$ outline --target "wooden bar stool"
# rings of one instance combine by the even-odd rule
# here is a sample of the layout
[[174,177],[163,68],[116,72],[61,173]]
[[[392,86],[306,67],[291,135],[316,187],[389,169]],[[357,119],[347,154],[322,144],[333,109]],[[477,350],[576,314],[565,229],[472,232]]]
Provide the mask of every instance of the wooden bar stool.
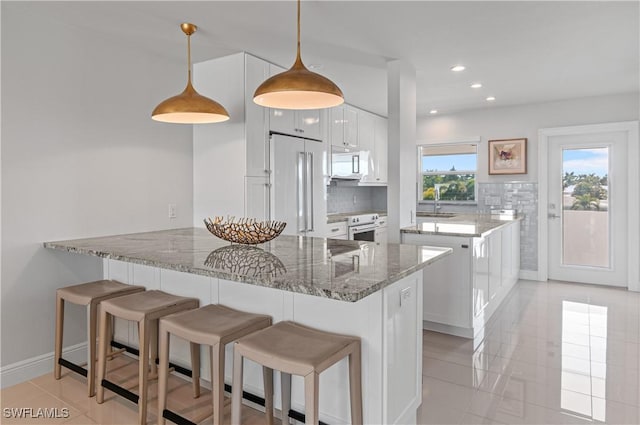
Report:
[[[237,425],[241,424],[241,407],[243,372],[243,359],[247,358],[268,368],[272,374],[273,369],[281,371],[282,383],[282,408],[283,424],[289,424],[288,416],[291,400],[291,374],[304,376],[305,394],[305,424],[317,425],[319,421],[319,374],[345,357],[349,356],[349,373],[351,416],[351,424],[362,424],[363,419],[362,406],[361,371],[361,344],[359,338],[330,333],[303,326],[294,322],[284,321],[240,339],[235,343],[234,352],[232,407],[231,423]],[[272,400],[273,387],[271,379],[265,379],[265,400]],[[273,408],[265,402],[268,425],[273,423]]]
[[[139,424],[146,424],[148,381],[154,378],[157,370],[157,342],[158,320],[162,317],[181,311],[197,308],[199,304],[199,299],[177,296],[156,290],[152,290],[104,301],[101,306],[98,364],[98,381],[97,402],[101,404],[104,400],[104,388],[106,387],[118,394],[138,404],[139,415]],[[105,379],[106,371],[107,346],[104,337],[107,333],[111,316],[121,318],[126,320],[138,322],[139,344],[139,370],[138,385],[139,391],[137,395]],[[149,365],[153,374],[149,376]]]
[[[165,417],[177,423],[186,423],[182,417],[166,409],[170,333],[190,342],[192,350],[192,375],[195,398],[200,396],[200,360],[193,358],[193,353],[200,353],[199,344],[209,345],[211,364],[211,379],[213,403],[213,425],[222,425],[224,401],[225,345],[254,332],[271,326],[272,320],[270,316],[249,313],[232,309],[222,305],[208,305],[198,309],[178,313],[162,318],[159,325],[159,358],[158,421],[159,425],[165,425]],[[205,418],[197,418],[199,422]]]
[[[96,353],[97,316],[99,306],[102,301],[122,296],[144,291],[145,287],[129,285],[112,280],[102,280],[56,289],[56,316],[54,362],[54,379],[61,379],[61,365],[88,378],[88,397],[95,396],[95,380],[96,374],[95,369]],[[87,334],[88,356],[86,369],[67,360],[62,357],[64,326],[64,312],[65,302],[87,306]],[[110,330],[105,335],[110,345],[112,334]],[[111,352],[111,356],[117,353]]]

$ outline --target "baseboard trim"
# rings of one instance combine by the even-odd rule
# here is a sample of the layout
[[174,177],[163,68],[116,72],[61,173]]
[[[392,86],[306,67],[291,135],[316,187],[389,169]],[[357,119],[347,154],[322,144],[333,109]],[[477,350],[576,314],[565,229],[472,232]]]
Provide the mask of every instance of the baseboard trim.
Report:
[[519,275],[519,279],[525,280],[540,281],[544,281],[540,279],[538,271],[526,270],[520,270]]
[[[53,371],[54,361],[54,352],[52,352],[20,361],[0,368],[0,388],[3,389],[29,380]],[[63,349],[63,357],[68,360],[75,363],[82,363],[86,361],[87,357],[87,343],[83,342]]]

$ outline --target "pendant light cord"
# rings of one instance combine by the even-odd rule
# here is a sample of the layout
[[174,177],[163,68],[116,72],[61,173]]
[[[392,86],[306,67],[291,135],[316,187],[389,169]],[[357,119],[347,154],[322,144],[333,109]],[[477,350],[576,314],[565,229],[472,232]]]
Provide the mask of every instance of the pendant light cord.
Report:
[[188,43],[188,52],[187,56],[188,64],[188,83],[190,86],[191,82],[191,76],[192,72],[191,67],[191,46],[190,41],[191,35],[189,34],[187,34]]
[[297,3],[297,56],[297,60],[301,60],[301,52],[300,54],[301,48],[300,36],[301,30],[301,17],[300,19],[301,14],[300,10],[301,8],[301,0],[298,0]]

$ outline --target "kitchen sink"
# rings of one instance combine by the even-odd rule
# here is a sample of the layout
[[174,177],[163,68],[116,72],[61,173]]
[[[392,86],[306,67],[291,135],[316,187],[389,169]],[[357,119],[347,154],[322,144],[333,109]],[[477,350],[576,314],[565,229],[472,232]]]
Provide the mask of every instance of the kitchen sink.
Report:
[[418,217],[429,217],[446,218],[450,218],[455,217],[458,215],[454,213],[428,213],[422,212],[418,214]]

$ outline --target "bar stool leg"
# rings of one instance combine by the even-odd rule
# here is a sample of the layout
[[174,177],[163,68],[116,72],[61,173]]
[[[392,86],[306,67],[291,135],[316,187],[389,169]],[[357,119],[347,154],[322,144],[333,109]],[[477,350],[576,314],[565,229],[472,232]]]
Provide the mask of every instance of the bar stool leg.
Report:
[[145,319],[144,319],[138,323],[139,341],[139,398],[138,402],[139,418],[139,425],[146,425],[147,409],[147,400],[149,368],[150,345],[151,329],[153,326]]
[[97,305],[89,302],[88,311],[88,360],[87,364],[88,374],[88,396],[92,398],[95,394],[96,366],[97,352],[96,341],[98,324],[97,321]]
[[274,421],[273,408],[273,369],[263,366],[263,380],[264,384],[265,404],[265,411],[267,418],[267,425],[273,425]]
[[[211,369],[212,388],[213,410],[213,425],[222,425],[222,422],[224,414],[224,389],[225,351],[225,346],[221,344],[218,344],[210,347]],[[235,394],[235,390],[233,390],[232,394]]]
[[282,423],[286,425],[290,424],[289,412],[291,408],[291,374],[283,372],[281,372],[281,388],[282,410]]
[[362,390],[361,371],[361,355],[360,346],[358,343],[357,346],[349,356],[349,374],[350,394],[351,416],[351,423],[355,425],[359,425],[363,424]]
[[232,380],[232,406],[231,425],[241,425],[241,413],[243,389],[243,356],[234,346],[233,382]]
[[99,349],[98,352],[98,380],[96,401],[100,404],[102,404],[104,400],[104,387],[102,386],[102,382],[105,377],[106,373],[107,341],[108,321],[110,320],[110,314],[102,308],[100,315]]
[[61,379],[61,366],[59,363],[60,357],[61,359],[63,341],[64,313],[64,299],[57,295],[56,298],[56,320],[55,335],[54,376],[56,380]]
[[152,379],[156,378],[158,375],[158,369],[156,361],[158,360],[158,334],[159,320],[152,320],[147,324],[149,325],[150,351],[150,373],[149,378]]
[[312,372],[304,377],[305,391],[305,425],[318,425],[319,421],[319,374]]
[[192,381],[194,394],[194,398],[199,398],[201,389],[200,384],[200,345],[196,343],[191,342],[190,345],[191,362],[192,368]]
[[165,421],[163,414],[166,407],[166,403],[168,387],[169,350],[170,337],[169,333],[160,326],[159,333],[159,367],[158,390],[158,425],[164,425]]

